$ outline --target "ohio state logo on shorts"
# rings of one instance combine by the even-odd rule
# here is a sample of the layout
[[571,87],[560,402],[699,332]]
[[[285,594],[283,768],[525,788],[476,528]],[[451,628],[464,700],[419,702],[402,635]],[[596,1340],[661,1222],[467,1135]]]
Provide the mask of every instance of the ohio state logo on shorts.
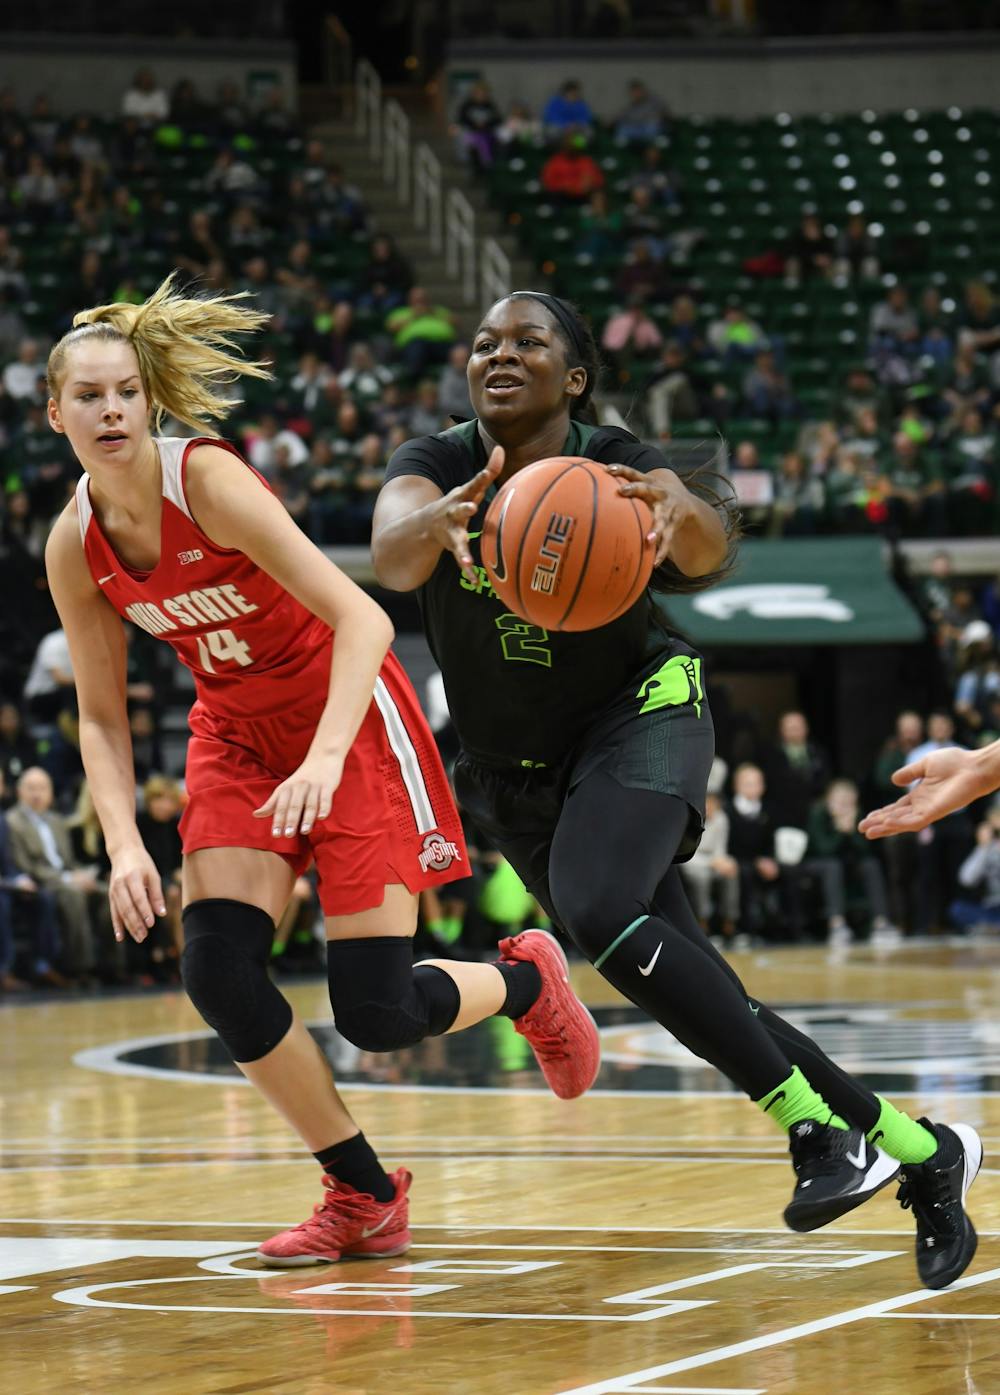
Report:
[[424,837],[422,845],[423,849],[418,858],[421,870],[424,874],[429,870],[444,870],[451,866],[453,862],[461,860],[461,854],[456,844],[445,839],[442,833],[435,830]]

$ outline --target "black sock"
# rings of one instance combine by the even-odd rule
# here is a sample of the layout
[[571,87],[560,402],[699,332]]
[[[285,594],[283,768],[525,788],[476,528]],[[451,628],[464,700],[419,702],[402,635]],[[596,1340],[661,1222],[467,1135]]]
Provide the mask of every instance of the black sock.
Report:
[[362,1132],[352,1137],[314,1154],[326,1174],[362,1193],[371,1194],[378,1202],[387,1202],[393,1199],[395,1192],[393,1184],[382,1167],[375,1153]]
[[540,972],[534,963],[525,961],[512,962],[506,961],[494,961],[494,965],[499,971],[504,979],[506,988],[506,997],[503,1005],[496,1014],[516,1019],[524,1015],[533,1006],[541,991],[542,984]]

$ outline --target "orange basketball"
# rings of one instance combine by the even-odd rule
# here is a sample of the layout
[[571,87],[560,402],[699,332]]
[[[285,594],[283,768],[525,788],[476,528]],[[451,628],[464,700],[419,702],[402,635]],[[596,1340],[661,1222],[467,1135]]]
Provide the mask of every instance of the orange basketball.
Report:
[[482,563],[499,598],[517,615],[548,630],[581,631],[602,627],[624,613],[639,597],[650,580],[655,550],[645,539],[653,519],[646,502],[618,494],[620,481],[602,466],[585,458],[561,457],[539,461],[517,472],[496,494],[486,514],[482,540]]

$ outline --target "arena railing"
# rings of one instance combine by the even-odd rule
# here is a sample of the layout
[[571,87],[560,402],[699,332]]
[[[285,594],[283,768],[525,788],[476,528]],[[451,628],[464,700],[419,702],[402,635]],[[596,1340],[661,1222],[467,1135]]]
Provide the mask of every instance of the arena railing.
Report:
[[411,124],[401,105],[393,98],[383,100],[382,85],[377,72],[367,60],[361,58],[355,68],[355,127],[376,162],[380,162],[386,182],[394,187],[399,202],[412,208],[416,228],[427,231],[434,252],[444,251],[448,274],[457,280],[462,301],[467,305],[495,300],[511,289],[511,269],[508,255],[495,239],[480,234],[476,212],[462,188],[446,182],[440,159],[427,142],[413,142]]

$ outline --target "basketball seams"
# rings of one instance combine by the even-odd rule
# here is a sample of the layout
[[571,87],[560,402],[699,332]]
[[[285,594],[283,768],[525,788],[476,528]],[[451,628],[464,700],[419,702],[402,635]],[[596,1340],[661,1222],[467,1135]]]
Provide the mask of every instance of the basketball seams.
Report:
[[[617,619],[629,609],[636,599],[638,585],[643,579],[645,547],[645,533],[641,510],[637,502],[633,497],[627,500],[631,505],[639,530],[639,541],[638,564],[636,576],[625,598],[606,623],[610,623]],[[647,580],[643,585],[642,589],[649,584]]]
[[562,628],[570,617],[579,597],[585,578],[596,533],[600,505],[598,482],[593,470],[584,463],[578,467],[583,469],[590,481],[592,493],[592,504],[590,522],[590,530],[582,563],[579,566],[575,588],[570,602],[560,619],[558,628]]

